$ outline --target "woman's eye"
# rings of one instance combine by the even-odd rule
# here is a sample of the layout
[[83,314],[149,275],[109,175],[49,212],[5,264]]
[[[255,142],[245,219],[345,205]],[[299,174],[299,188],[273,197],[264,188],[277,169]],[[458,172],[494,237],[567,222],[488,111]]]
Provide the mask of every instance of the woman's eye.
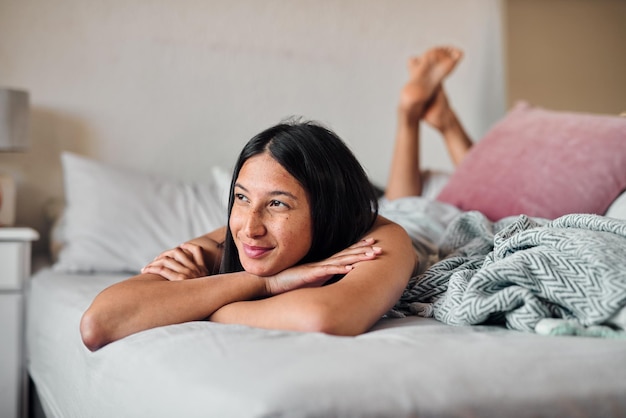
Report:
[[278,200],[273,200],[270,202],[270,206],[275,207],[288,207],[285,203]]
[[248,201],[247,197],[243,194],[239,193],[235,193],[235,199],[239,201],[246,202]]

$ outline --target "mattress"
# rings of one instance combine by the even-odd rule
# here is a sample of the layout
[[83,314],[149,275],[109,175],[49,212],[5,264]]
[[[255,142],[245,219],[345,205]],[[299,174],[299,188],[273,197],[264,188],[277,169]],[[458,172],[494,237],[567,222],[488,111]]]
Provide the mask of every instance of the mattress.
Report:
[[161,327],[131,335],[92,353],[83,346],[79,332],[79,322],[82,314],[99,291],[126,276],[117,274],[69,274],[43,268],[31,279],[28,301],[27,324],[27,353],[28,369],[48,417],[269,417],[368,417],[491,416],[498,417],[559,416],[626,416],[626,341],[575,337],[551,337],[509,330],[494,326],[453,327],[430,319],[414,317],[381,320],[368,332],[356,337],[341,337],[322,334],[260,329],[200,321]]

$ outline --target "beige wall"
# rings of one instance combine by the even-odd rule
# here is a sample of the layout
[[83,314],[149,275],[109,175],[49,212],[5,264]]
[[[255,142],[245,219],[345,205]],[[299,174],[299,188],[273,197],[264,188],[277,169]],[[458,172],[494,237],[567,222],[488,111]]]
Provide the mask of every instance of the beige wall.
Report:
[[[212,165],[231,166],[244,142],[257,132],[294,113],[331,125],[350,145],[373,179],[382,185],[386,181],[394,138],[398,93],[407,78],[406,58],[436,44],[455,44],[467,51],[463,62],[446,83],[448,93],[472,135],[479,138],[505,111],[502,54],[502,0],[227,0],[0,0],[0,85],[27,89],[31,92],[32,116],[31,148],[24,154],[0,154],[0,170],[11,173],[17,182],[17,223],[37,227],[45,238],[44,208],[51,199],[62,199],[64,193],[59,155],[64,149],[110,163],[183,180],[205,179]],[[448,169],[451,164],[438,135],[426,130],[423,142],[424,166]]]
[[[50,200],[62,198],[63,190],[59,153],[65,149],[112,163],[184,179],[202,178],[212,164],[230,165],[243,141],[258,130],[290,114],[301,114],[326,122],[347,139],[373,178],[383,184],[386,178],[394,129],[397,94],[406,77],[405,57],[438,43],[452,43],[466,49],[466,57],[445,86],[471,135],[478,139],[517,99],[553,109],[606,113],[626,111],[626,0],[397,0],[388,3],[375,0],[262,0],[180,0],[97,1],[89,0],[0,0],[0,85],[29,89],[32,105],[31,149],[26,154],[0,154],[0,170],[13,174],[18,186],[17,223],[37,227],[45,237],[44,209]],[[426,167],[451,168],[441,141],[431,131],[425,131],[423,159]],[[506,52],[504,73],[501,50]]]
[[525,100],[533,104],[555,109],[597,113],[618,114],[626,110],[626,0],[506,0],[507,85],[508,95],[507,102],[509,106],[518,100]]

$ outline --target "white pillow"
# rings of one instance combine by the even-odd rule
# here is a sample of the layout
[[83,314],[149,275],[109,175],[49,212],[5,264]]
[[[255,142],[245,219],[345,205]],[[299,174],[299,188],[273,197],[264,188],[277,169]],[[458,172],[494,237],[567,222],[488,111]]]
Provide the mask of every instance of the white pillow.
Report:
[[607,209],[606,216],[619,219],[626,220],[626,192],[622,192],[618,198],[614,200],[610,207]]
[[187,183],[118,168],[69,153],[64,153],[61,157],[64,173],[66,204],[62,224],[63,232],[59,234],[63,241],[54,270],[69,272],[137,272],[162,251],[176,246],[185,241],[213,230],[225,224],[227,216],[228,175],[213,167],[205,182]]

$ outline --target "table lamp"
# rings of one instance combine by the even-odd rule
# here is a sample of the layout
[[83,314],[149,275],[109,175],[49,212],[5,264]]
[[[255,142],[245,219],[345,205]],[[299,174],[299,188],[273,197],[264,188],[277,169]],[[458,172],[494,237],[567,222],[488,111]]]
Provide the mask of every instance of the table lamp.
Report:
[[[28,146],[29,132],[29,96],[27,91],[13,89],[0,88],[0,152],[12,152],[25,150]],[[11,175],[7,173],[0,173],[0,226],[12,226],[15,221],[16,194],[15,183]]]

